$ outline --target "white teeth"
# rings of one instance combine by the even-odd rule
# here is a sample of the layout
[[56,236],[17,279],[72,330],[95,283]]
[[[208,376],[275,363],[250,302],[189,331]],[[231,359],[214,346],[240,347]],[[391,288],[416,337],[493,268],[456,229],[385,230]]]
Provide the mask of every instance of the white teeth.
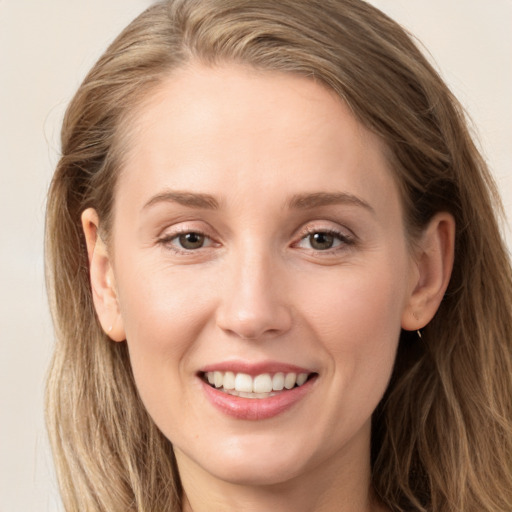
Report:
[[294,373],[288,373],[285,378],[284,385],[286,389],[291,389],[295,386],[296,380],[297,375]]
[[272,393],[255,393],[241,392],[234,390],[225,390],[225,393],[235,396],[246,398],[267,398],[273,396],[277,393],[270,392]]
[[288,373],[279,372],[273,375],[266,373],[253,377],[247,374],[241,373],[215,371],[205,373],[205,377],[209,384],[218,388],[222,388],[234,395],[250,398],[263,398],[268,396],[274,391],[281,391],[285,388],[289,390],[297,386],[301,386],[307,381],[309,374],[292,372]]
[[272,377],[268,374],[262,374],[255,377],[253,383],[253,393],[268,393],[272,391]]
[[223,388],[227,390],[231,390],[235,389],[235,374],[232,372],[226,372],[224,376],[223,383]]
[[272,381],[272,386],[273,390],[278,391],[279,391],[283,390],[284,386],[285,378],[284,373],[280,372],[274,375]]
[[242,392],[246,392],[251,393],[253,390],[253,380],[250,375],[245,374],[241,373],[238,373],[235,378],[235,390]]

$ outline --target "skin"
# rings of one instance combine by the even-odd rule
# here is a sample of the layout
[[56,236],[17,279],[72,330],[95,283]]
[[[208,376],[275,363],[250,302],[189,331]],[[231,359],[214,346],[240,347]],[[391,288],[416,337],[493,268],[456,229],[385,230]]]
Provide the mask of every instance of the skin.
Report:
[[[401,329],[420,329],[432,318],[447,287],[453,256],[453,221],[448,214],[437,214],[411,252],[404,226],[400,197],[384,155],[382,142],[359,123],[331,91],[309,79],[229,65],[213,68],[193,64],[169,77],[134,116],[130,153],[120,175],[115,199],[112,247],[107,247],[97,235],[100,220],[92,208],[81,216],[89,252],[94,300],[101,323],[114,341],[127,341],[136,382],[145,406],[160,429],[173,442],[185,494],[184,511],[361,511],[380,510],[370,490],[370,419],[389,382]],[[285,412],[256,422],[224,415],[206,399],[198,373],[205,365],[234,360],[252,363],[274,361],[297,365],[319,374],[307,394]],[[205,234],[203,246],[184,250],[177,235],[191,232]],[[311,236],[315,233],[333,233],[331,249],[318,248]],[[197,202],[197,194],[208,194],[208,205]]]

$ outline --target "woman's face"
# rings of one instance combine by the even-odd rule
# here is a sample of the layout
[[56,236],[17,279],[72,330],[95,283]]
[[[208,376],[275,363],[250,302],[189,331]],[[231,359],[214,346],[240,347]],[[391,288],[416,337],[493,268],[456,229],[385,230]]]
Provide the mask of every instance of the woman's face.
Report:
[[312,80],[290,75],[256,71],[232,65],[210,68],[195,65],[175,73],[151,96],[135,117],[126,163],[120,175],[114,208],[112,272],[120,313],[115,325],[125,333],[137,386],[145,406],[162,432],[174,443],[180,470],[232,482],[264,484],[284,482],[318,468],[356,468],[369,461],[370,419],[389,382],[401,326],[417,275],[407,244],[399,195],[378,139],[362,127],[334,94]]

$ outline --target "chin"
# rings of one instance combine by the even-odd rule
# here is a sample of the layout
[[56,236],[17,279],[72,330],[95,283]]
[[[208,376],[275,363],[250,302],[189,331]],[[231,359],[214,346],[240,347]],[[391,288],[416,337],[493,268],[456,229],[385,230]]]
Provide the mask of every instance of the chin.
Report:
[[273,440],[265,440],[263,435],[251,440],[245,439],[240,440],[230,439],[230,443],[217,443],[213,449],[199,453],[183,453],[184,457],[193,460],[195,464],[212,477],[235,485],[254,486],[269,486],[282,484],[291,480],[306,472],[311,463],[310,457],[296,440],[294,445]]
[[251,458],[248,464],[247,459],[241,460],[240,459],[232,460],[224,458],[223,462],[211,468],[205,468],[208,472],[217,478],[226,482],[237,485],[250,486],[271,486],[283,484],[294,479],[304,472],[304,468],[296,462],[283,460],[262,460],[259,458]]

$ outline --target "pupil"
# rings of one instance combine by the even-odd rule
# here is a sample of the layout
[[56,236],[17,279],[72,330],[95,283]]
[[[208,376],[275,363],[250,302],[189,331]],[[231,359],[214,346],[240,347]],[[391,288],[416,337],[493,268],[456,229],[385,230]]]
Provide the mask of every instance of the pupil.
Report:
[[326,250],[332,248],[334,241],[334,236],[330,234],[326,233],[315,233],[310,236],[310,241],[311,245],[314,249],[321,250]]
[[186,249],[194,249],[201,248],[204,243],[204,235],[196,233],[187,233],[179,236],[179,241],[181,246]]

